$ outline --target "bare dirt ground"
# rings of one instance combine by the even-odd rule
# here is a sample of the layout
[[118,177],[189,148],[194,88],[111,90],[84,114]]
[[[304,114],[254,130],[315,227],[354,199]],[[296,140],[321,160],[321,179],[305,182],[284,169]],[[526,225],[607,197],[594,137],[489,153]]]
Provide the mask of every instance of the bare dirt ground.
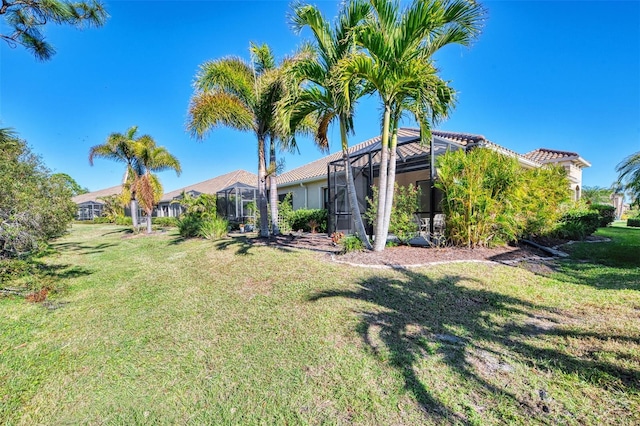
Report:
[[389,247],[381,252],[363,251],[341,254],[341,247],[334,244],[326,234],[320,234],[300,233],[267,238],[252,239],[252,244],[311,250],[320,253],[328,259],[338,262],[361,265],[392,266],[409,266],[443,262],[472,260],[477,261],[492,261],[504,263],[512,263],[527,259],[538,260],[551,257],[548,253],[523,244],[519,245],[490,248],[480,248],[470,249],[454,247],[419,247],[405,246]]

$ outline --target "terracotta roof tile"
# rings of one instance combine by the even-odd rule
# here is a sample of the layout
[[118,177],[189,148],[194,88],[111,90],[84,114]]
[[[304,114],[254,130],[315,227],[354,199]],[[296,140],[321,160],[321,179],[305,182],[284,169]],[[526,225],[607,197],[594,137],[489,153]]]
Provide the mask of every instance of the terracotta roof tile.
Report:
[[170,201],[184,191],[196,191],[201,193],[214,194],[219,191],[238,182],[256,187],[258,183],[258,179],[257,175],[244,170],[238,170],[204,181],[175,190],[164,194],[160,202],[165,202]]
[[535,150],[528,153],[524,154],[524,157],[541,163],[544,163],[561,159],[566,159],[579,158],[578,154],[574,152],[555,150],[544,148],[540,148]]

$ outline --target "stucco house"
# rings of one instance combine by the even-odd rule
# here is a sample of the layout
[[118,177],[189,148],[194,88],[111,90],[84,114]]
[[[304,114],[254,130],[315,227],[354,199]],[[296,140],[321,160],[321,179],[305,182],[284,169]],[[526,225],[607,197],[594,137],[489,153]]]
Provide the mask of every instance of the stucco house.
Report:
[[[591,165],[576,153],[542,148],[524,154],[519,154],[492,142],[481,135],[469,134],[456,132],[433,131],[431,144],[420,144],[420,130],[413,128],[400,128],[398,132],[398,157],[396,183],[405,186],[411,184],[421,187],[420,216],[430,217],[433,224],[433,216],[441,212],[438,206],[442,195],[431,186],[432,172],[432,163],[436,157],[450,150],[463,149],[467,150],[477,147],[486,147],[516,158],[522,167],[529,168],[540,167],[545,164],[556,163],[564,167],[568,172],[571,188],[575,199],[579,199],[582,185],[582,169]],[[337,230],[351,232],[354,228],[346,193],[346,183],[344,179],[344,168],[341,151],[282,174],[278,178],[278,191],[280,196],[291,192],[294,209],[305,208],[327,208],[329,213],[329,232]],[[371,195],[371,186],[377,184],[380,159],[380,135],[351,147],[349,151],[361,213],[366,209],[366,197]],[[433,146],[434,156],[429,155]]]
[[112,187],[72,197],[72,201],[76,203],[78,207],[76,215],[76,220],[90,220],[102,216],[103,208],[105,203],[101,198],[103,197],[120,194],[122,190],[122,185],[119,185]]

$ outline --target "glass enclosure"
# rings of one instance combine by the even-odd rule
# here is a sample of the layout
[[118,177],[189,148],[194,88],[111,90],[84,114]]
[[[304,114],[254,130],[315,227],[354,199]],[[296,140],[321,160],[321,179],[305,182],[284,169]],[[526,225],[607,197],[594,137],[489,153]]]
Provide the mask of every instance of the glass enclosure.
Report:
[[219,215],[232,222],[245,223],[255,223],[256,213],[257,188],[243,183],[238,182],[217,192],[216,195],[217,211]]
[[[419,209],[415,214],[428,223],[434,223],[434,217],[442,212],[440,204],[442,200],[442,193],[432,185],[432,177],[437,177],[437,169],[431,174],[431,167],[437,157],[450,150],[465,149],[462,145],[441,137],[433,136],[431,143],[421,144],[419,139],[412,137],[398,138],[396,173],[396,181],[398,185],[405,186],[411,184],[420,187],[421,191]],[[355,232],[354,220],[351,216],[350,206],[347,191],[344,160],[340,159],[332,162],[328,166],[328,195],[329,233],[340,231],[348,234]],[[378,183],[381,152],[380,143],[376,143],[350,154],[350,160],[352,168],[357,198],[361,214],[364,215],[367,207],[367,197],[372,198],[372,187]],[[374,235],[373,227],[365,221],[368,235]],[[434,158],[430,156],[433,146]]]

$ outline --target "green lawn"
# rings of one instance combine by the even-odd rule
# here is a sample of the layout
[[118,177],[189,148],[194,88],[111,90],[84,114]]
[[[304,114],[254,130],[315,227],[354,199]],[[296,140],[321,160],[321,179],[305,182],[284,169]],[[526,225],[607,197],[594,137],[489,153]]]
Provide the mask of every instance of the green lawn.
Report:
[[239,239],[215,243],[199,240],[182,241],[175,233],[130,238],[122,228],[102,225],[75,225],[71,233],[54,244],[55,251],[45,259],[47,269],[22,281],[32,283],[41,279],[56,290],[45,303],[32,304],[19,297],[0,297],[0,424],[445,424],[640,424],[640,229],[608,228],[598,231],[613,242],[570,246],[572,258],[552,265],[508,266],[467,263],[397,271],[353,268],[321,261],[315,253],[251,246]]

